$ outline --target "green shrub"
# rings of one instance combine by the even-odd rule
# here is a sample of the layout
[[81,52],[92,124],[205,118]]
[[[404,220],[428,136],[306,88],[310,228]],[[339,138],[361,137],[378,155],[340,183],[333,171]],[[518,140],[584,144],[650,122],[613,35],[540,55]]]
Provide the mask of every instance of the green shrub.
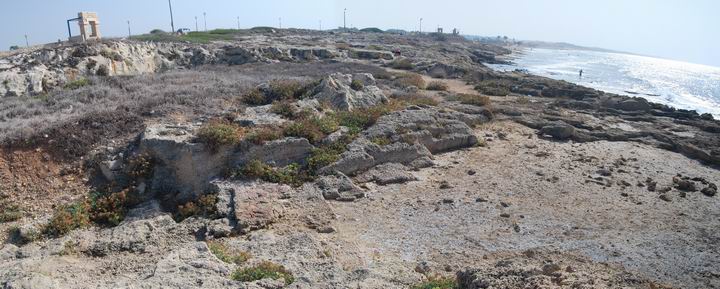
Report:
[[371,138],[371,142],[379,146],[385,146],[391,144],[392,142],[388,137],[382,136],[380,137],[376,137],[372,139]]
[[217,200],[217,194],[205,194],[197,199],[178,206],[175,216],[175,219],[179,221],[187,218],[193,216],[208,218],[214,218],[217,214],[216,206]]
[[274,126],[270,126],[268,127],[263,127],[254,129],[246,134],[245,140],[257,145],[261,145],[266,142],[275,140],[279,139],[283,137],[283,128]]
[[273,168],[272,166],[263,163],[258,160],[253,160],[245,165],[236,173],[235,177],[253,178],[257,178],[267,182],[291,185],[297,187],[302,185],[306,181],[311,179],[306,172],[302,170],[298,164],[292,164],[282,168]]
[[211,120],[198,130],[197,137],[199,141],[208,145],[211,150],[215,151],[220,147],[224,145],[233,145],[238,143],[243,135],[243,128],[233,123],[223,120]]
[[339,124],[349,128],[352,134],[358,133],[366,129],[375,124],[376,121],[382,116],[394,110],[395,110],[395,103],[389,103],[391,104],[379,105],[372,107],[350,111],[344,111],[335,113],[334,118],[336,118]]
[[230,279],[243,282],[250,282],[268,278],[278,280],[282,279],[288,285],[294,282],[294,278],[291,272],[284,268],[284,266],[267,261],[264,261],[255,266],[247,268],[240,268],[233,272]]
[[312,85],[295,80],[286,80],[283,79],[279,80],[274,80],[269,82],[270,89],[267,93],[269,98],[273,100],[300,99],[302,99],[307,92],[308,92]]
[[309,118],[294,122],[285,127],[283,132],[286,137],[299,137],[308,139],[312,143],[318,143],[329,134],[338,130],[338,123],[334,118],[330,117],[319,118],[318,116]]
[[0,223],[10,222],[18,220],[22,217],[22,213],[19,207],[15,204],[9,201],[9,197],[4,195],[0,195]]
[[90,197],[87,202],[88,213],[90,220],[97,224],[109,226],[116,226],[124,220],[129,207],[128,190],[109,194],[105,193],[95,192],[91,193]]
[[353,90],[358,91],[362,90],[364,87],[364,85],[362,81],[355,79],[357,80],[352,80],[350,86]]
[[368,27],[370,28],[366,28],[360,29],[361,32],[374,33],[383,33],[384,31],[378,28],[374,27]]
[[458,288],[457,282],[455,278],[449,277],[444,277],[436,276],[434,277],[430,277],[425,281],[421,283],[415,285],[410,288],[414,289],[453,289]]
[[95,73],[99,76],[109,76],[110,74],[110,72],[108,66],[103,64],[99,66]]
[[347,144],[352,140],[349,137],[342,140],[326,145],[321,146],[314,149],[311,154],[307,159],[308,169],[312,174],[316,174],[318,170],[322,168],[335,162],[340,159],[340,155],[347,150]]
[[298,115],[298,110],[291,102],[287,100],[282,100],[284,101],[274,101],[271,107],[270,112],[277,114],[289,119],[293,119],[297,117]]
[[266,97],[263,92],[256,88],[252,89],[244,94],[241,98],[242,102],[248,105],[263,105],[268,104],[271,102]]
[[475,86],[475,90],[487,95],[498,96],[508,96],[511,92],[509,85],[506,81],[498,80],[484,80],[479,83]]
[[212,240],[207,242],[208,248],[217,258],[224,262],[239,265],[243,264],[252,257],[251,254],[245,251],[235,250],[228,248],[228,246],[220,242],[221,241]]
[[448,89],[448,85],[445,83],[441,81],[432,81],[428,83],[426,87],[427,90],[440,91],[447,91]]
[[140,154],[129,157],[127,161],[127,171],[128,175],[134,179],[141,178],[150,178],[153,174],[155,162],[151,155],[143,154]]
[[65,89],[74,90],[85,86],[90,85],[90,81],[88,79],[84,78],[81,78],[76,80],[68,82],[62,87]]
[[458,94],[458,99],[462,104],[466,104],[480,106],[485,106],[491,103],[490,97],[486,96],[479,95],[473,94]]
[[415,68],[415,64],[412,63],[409,59],[405,58],[400,58],[392,61],[389,65],[391,68],[405,70],[411,70]]
[[43,234],[53,237],[58,237],[66,234],[75,229],[85,227],[90,225],[90,217],[88,213],[88,205],[84,202],[79,202],[71,205],[65,205],[58,208],[43,229]]

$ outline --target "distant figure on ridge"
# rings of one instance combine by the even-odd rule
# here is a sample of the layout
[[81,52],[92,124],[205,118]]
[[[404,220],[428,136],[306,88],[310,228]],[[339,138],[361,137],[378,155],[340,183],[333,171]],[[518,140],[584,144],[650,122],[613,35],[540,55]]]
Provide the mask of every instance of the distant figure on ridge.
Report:
[[581,69],[579,72],[579,78],[582,78],[583,74],[583,70]]

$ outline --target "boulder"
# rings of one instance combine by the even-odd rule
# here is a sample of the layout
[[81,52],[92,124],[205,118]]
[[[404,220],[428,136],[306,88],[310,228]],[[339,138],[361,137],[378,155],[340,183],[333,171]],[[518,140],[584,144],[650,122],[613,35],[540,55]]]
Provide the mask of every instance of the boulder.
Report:
[[629,98],[625,100],[620,101],[614,105],[614,108],[625,111],[649,111],[651,107],[649,102],[643,98],[633,97],[635,98]]
[[[283,208],[278,202],[279,199],[292,195],[294,191],[294,189],[286,185],[261,182],[250,182],[236,181],[230,182],[224,181],[214,183],[218,193],[217,211],[226,217],[228,221],[227,225],[233,228],[233,232],[244,233],[264,228],[273,223],[282,215]],[[222,222],[212,225],[211,228],[220,228],[212,231],[219,234],[227,233],[222,227]]]
[[539,132],[542,135],[548,135],[555,139],[561,140],[565,140],[570,139],[575,135],[575,128],[568,124],[560,121],[555,123],[546,125],[541,128]]
[[[375,166],[387,163],[396,163],[414,167],[425,167],[433,164],[430,158],[432,154],[449,151],[476,145],[478,140],[470,126],[487,121],[487,117],[480,112],[476,115],[461,113],[453,110],[430,107],[412,107],[405,110],[391,113],[378,119],[375,125],[363,132],[361,136],[348,145],[348,151],[342,154],[338,161],[319,170],[323,174],[330,174],[338,172],[348,175],[354,175],[365,171]],[[383,145],[373,143],[377,139],[386,139],[391,143]]]
[[361,182],[374,182],[380,185],[399,184],[417,180],[417,178],[409,172],[407,167],[401,164],[395,163],[387,163],[375,167],[368,171],[358,176],[357,180]]
[[320,191],[323,197],[327,200],[348,201],[352,201],[365,196],[364,191],[355,185],[351,179],[342,173],[336,173],[333,175],[328,175],[320,177],[314,184]]
[[[335,73],[322,80],[319,86],[315,89],[313,98],[321,102],[326,102],[333,106],[335,109],[348,111],[360,108],[365,108],[375,106],[388,101],[387,97],[375,84],[375,80],[372,75],[367,73],[351,75],[349,74]],[[363,87],[358,90],[353,89],[351,86],[352,80],[363,82]]]
[[224,175],[226,171],[243,165],[248,162],[255,160],[278,166],[284,166],[294,163],[302,163],[311,152],[314,147],[304,138],[286,138],[268,142],[260,145],[244,142],[235,146],[222,146],[212,151],[206,144],[195,142],[194,133],[199,126],[194,124],[179,125],[161,124],[149,125],[141,136],[139,152],[153,157],[155,165],[149,187],[148,197],[155,197],[165,202],[180,204],[195,200],[211,190],[210,182]]

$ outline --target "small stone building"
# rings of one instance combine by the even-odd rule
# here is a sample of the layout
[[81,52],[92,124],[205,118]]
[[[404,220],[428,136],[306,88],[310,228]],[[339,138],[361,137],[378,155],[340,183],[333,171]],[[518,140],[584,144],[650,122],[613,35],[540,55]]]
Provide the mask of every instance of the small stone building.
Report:
[[99,40],[101,37],[99,26],[100,23],[96,12],[79,12],[77,18],[68,20],[68,29],[70,34],[69,21],[77,21],[79,26],[80,35],[75,36],[69,35],[69,40],[72,42],[82,42],[90,40]]

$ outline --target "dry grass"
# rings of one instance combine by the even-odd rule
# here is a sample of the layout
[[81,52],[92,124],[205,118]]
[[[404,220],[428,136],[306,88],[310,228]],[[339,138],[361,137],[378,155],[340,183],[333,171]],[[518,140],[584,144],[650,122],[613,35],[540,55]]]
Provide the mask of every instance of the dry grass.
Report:
[[423,89],[427,86],[426,85],[425,81],[421,75],[414,73],[404,73],[397,75],[395,80],[394,82],[398,84],[402,87],[406,87],[413,86]]
[[41,98],[7,97],[0,104],[0,143],[15,148],[27,148],[44,147],[57,159],[78,159],[100,143],[121,137],[134,135],[142,131],[145,120],[170,115],[188,115],[188,119],[195,115],[218,115],[241,110],[239,96],[262,83],[277,79],[286,79],[298,81],[311,81],[335,72],[349,73],[354,72],[380,73],[381,68],[367,65],[340,63],[278,63],[270,64],[258,63],[249,65],[202,67],[195,70],[173,71],[153,75],[93,78],[88,85],[72,90],[56,90]]
[[448,90],[448,86],[445,82],[439,81],[432,81],[428,83],[426,87],[427,90],[438,91],[446,91]]
[[457,96],[459,101],[464,104],[467,104],[479,106],[485,106],[490,104],[491,102],[490,97],[486,96],[479,95],[473,94],[460,94]]

